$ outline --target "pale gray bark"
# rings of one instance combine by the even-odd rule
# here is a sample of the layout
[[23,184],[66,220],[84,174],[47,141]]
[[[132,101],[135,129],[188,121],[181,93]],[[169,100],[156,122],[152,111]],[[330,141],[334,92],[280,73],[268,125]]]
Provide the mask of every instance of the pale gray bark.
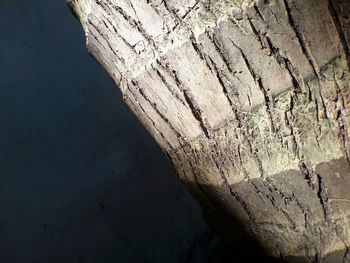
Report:
[[[172,161],[178,173],[209,216],[213,226],[230,239],[231,219],[239,220],[261,243],[269,254],[278,257],[302,257],[313,262],[327,257],[334,262],[346,261],[350,238],[350,164],[349,130],[350,92],[349,88],[350,0],[273,0],[269,1],[237,0],[70,0],[70,4],[82,23],[87,37],[87,46],[90,52],[110,74],[121,91],[127,104]],[[223,218],[226,223],[224,229],[216,223]],[[329,258],[342,251],[338,259]]]

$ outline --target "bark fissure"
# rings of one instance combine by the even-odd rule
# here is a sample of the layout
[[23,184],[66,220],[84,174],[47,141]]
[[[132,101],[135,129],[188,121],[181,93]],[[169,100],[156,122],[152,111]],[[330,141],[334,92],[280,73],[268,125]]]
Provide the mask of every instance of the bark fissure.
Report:
[[223,80],[224,75],[223,74],[221,70],[220,72],[218,68],[215,64],[213,60],[209,57],[208,58],[212,65],[212,70],[215,75],[216,75],[217,79],[219,82],[222,88],[223,93],[224,93],[226,98],[233,110],[234,104],[232,100],[229,95],[228,89],[227,89],[226,85]]
[[345,52],[345,54],[349,69],[350,69],[350,48],[346,39],[342,24],[340,21],[339,16],[340,16],[337,12],[335,6],[334,0],[327,0],[328,4],[329,11],[331,15],[337,30],[340,40],[340,41]]
[[[232,108],[233,106],[233,102],[230,97],[229,94],[228,90],[225,83],[223,79],[224,75],[221,70],[219,73],[219,70],[215,63],[210,57],[203,54],[198,45],[193,35],[190,39],[191,39],[191,44],[193,48],[198,55],[205,64],[209,70],[213,72],[222,88],[222,90],[229,103]],[[211,65],[209,65],[208,60],[210,61]]]
[[184,97],[193,115],[198,122],[203,131],[205,136],[209,139],[210,139],[210,131],[203,116],[199,106],[198,106],[193,97],[190,93],[190,91],[185,88],[182,84],[175,70],[172,71],[176,84],[177,83],[179,87],[181,87]]
[[214,163],[220,174],[225,186],[228,188],[230,193],[239,204],[246,214],[251,221],[255,221],[255,217],[254,216],[248,207],[248,206],[246,203],[232,187],[228,182],[227,178],[225,174],[220,166],[217,162],[215,158],[211,158]]
[[[141,22],[134,19],[130,16],[120,7],[113,4],[108,0],[107,0],[110,6],[111,5],[114,9],[114,10],[122,16],[125,20],[127,22],[133,27],[137,29],[139,33],[143,36],[154,49],[155,50],[157,50],[157,47],[155,42],[151,36],[145,31]],[[103,9],[104,8],[107,6],[98,1],[97,4],[101,5]]]
[[276,130],[275,124],[273,119],[273,115],[271,111],[274,106],[274,101],[271,94],[269,89],[265,87],[262,80],[260,76],[257,75],[253,67],[249,61],[246,55],[243,51],[241,47],[237,46],[231,38],[229,38],[232,45],[240,52],[241,56],[243,59],[246,67],[254,80],[258,85],[260,89],[264,96],[266,109],[271,125],[271,132],[275,134]]
[[[153,121],[152,117],[149,116],[147,112],[142,105],[137,99],[132,92],[132,89],[127,84],[128,89],[133,97],[133,99],[137,102],[138,106],[147,118],[152,124],[154,128],[159,134],[164,142],[168,145],[169,148],[172,148],[172,146],[171,144],[163,133],[157,126],[155,122]],[[133,104],[133,103],[130,99],[129,102]]]
[[290,60],[285,56],[282,53],[279,48],[278,48],[274,45],[269,37],[266,37],[269,49],[270,49],[272,54],[278,63],[281,67],[282,68],[287,69],[288,72],[293,82],[293,86],[296,90],[296,92],[301,92],[303,89],[303,80],[298,71],[296,67],[294,67]]
[[152,101],[148,98],[143,90],[143,89],[136,80],[131,80],[131,83],[136,87],[139,92],[154,110],[176,135],[178,138],[180,142],[182,138],[183,139],[181,135],[177,130],[172,124],[166,116],[161,112],[160,111],[157,106],[156,103],[152,103]]
[[257,166],[260,174],[260,178],[265,179],[265,175],[262,163],[262,161],[258,154],[257,150],[253,148],[251,140],[252,136],[249,133],[249,128],[247,124],[241,115],[238,110],[234,110],[235,121],[239,122],[238,123],[238,128],[239,132],[242,137],[243,141],[247,146],[249,150],[249,153],[252,154],[252,155]]
[[253,6],[253,7],[256,13],[257,15],[258,13],[258,15],[261,19],[261,20],[265,21],[265,19],[259,8],[255,3]]
[[[294,194],[290,195],[282,191],[280,187],[277,187],[272,178],[267,178],[267,181],[273,189],[276,192],[281,196],[285,203],[286,203],[289,201],[291,202],[298,207],[304,216],[304,223],[305,229],[312,229],[311,220],[311,215],[310,208],[303,204],[302,204],[300,200],[298,200]],[[292,225],[294,226],[294,229],[296,229],[296,225]]]
[[297,134],[295,130],[295,128],[293,124],[294,123],[294,119],[296,118],[293,112],[295,103],[294,100],[296,100],[297,96],[298,95],[294,93],[294,94],[290,96],[290,102],[289,113],[292,118],[291,120],[289,116],[286,111],[285,114],[285,119],[287,126],[289,129],[291,133],[293,145],[294,145],[293,149],[296,157],[297,157],[299,164],[299,169],[304,176],[310,188],[313,190],[315,189],[314,185],[315,177],[313,172],[311,168],[310,169],[304,159],[302,151],[302,147],[300,147],[300,142],[298,142]]
[[316,76],[320,77],[318,72],[319,72],[317,64],[315,63],[310,51],[307,43],[304,38],[304,37],[297,24],[293,17],[291,8],[288,2],[289,0],[283,0],[285,7],[287,13],[288,21],[295,34],[298,41],[301,49],[304,54],[308,60],[312,68],[315,75]]
[[[118,55],[115,50],[110,43],[103,33],[101,31],[92,21],[88,20],[89,25],[91,25],[96,31],[106,42],[113,55],[117,58],[122,62],[125,62],[123,58]],[[103,44],[100,42],[96,36],[94,36],[94,39],[101,45]]]
[[223,50],[224,50],[222,46],[220,44],[217,38],[207,30],[206,33],[206,34],[208,37],[212,42],[213,43],[216,50],[222,60],[225,64],[225,65],[229,71],[229,72],[233,74],[234,72],[232,69],[231,63],[230,63],[229,59],[226,54]]
[[339,85],[337,81],[335,76],[333,77],[335,86],[336,87],[337,101],[340,101],[340,109],[338,109],[337,116],[337,120],[339,128],[339,137],[341,138],[343,149],[344,154],[350,166],[349,146],[350,144],[349,140],[349,136],[346,127],[346,120],[344,110],[345,112],[345,100]]
[[324,181],[322,177],[318,174],[317,173],[318,186],[318,190],[317,194],[321,204],[323,210],[324,216],[326,221],[330,222],[331,218],[331,214],[332,210],[331,207],[324,183]]
[[177,93],[172,87],[166,80],[162,73],[161,73],[159,69],[155,68],[154,69],[156,73],[167,88],[174,97],[175,98],[183,105],[186,107],[189,106],[186,103]]
[[[134,46],[133,46],[122,36],[118,33],[118,31],[115,26],[111,24],[112,28],[113,28],[113,32],[126,44],[133,53],[137,54],[137,53],[134,48]],[[103,24],[104,24],[105,28],[110,29],[106,22],[104,21],[106,20],[102,20]]]
[[190,13],[194,11],[201,2],[202,1],[198,0],[192,7],[187,10],[187,12],[180,18],[183,20],[188,16],[189,16]]

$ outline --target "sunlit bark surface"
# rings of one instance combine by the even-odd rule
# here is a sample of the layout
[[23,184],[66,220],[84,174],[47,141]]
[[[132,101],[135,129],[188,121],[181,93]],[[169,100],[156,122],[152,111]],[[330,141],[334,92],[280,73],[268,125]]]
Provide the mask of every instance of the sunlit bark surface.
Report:
[[350,165],[349,127],[350,95],[349,89],[350,0],[273,0],[269,1],[231,0],[70,0],[70,5],[81,22],[86,34],[88,50],[109,73],[120,90],[127,104],[171,160],[181,179],[200,203],[211,225],[228,239],[234,240],[234,221],[239,222],[257,239],[270,255],[292,260],[304,258],[306,263],[323,259],[329,262],[345,262],[350,244]]

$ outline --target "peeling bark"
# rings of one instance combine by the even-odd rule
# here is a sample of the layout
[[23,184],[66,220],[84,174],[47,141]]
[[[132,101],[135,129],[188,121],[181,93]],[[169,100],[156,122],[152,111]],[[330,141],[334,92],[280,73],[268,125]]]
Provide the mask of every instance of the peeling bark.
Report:
[[[233,232],[237,220],[259,241],[269,255],[293,262],[303,259],[307,262],[347,262],[350,243],[350,148],[349,144],[350,98],[349,62],[350,32],[350,2],[339,0],[273,0],[269,1],[249,0],[163,0],[69,0],[70,5],[81,22],[86,33],[88,49],[112,77],[121,91],[126,103],[171,160],[180,177],[210,217],[211,224],[229,240],[235,239]],[[224,227],[220,226],[220,220],[227,222]]]

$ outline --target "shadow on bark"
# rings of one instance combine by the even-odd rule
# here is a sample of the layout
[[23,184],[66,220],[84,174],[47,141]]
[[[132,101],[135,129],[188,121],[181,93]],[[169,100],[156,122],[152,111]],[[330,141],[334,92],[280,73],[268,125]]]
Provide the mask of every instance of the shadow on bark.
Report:
[[209,261],[213,263],[226,262],[257,262],[261,263],[286,262],[283,260],[281,260],[268,256],[256,238],[250,234],[244,225],[236,219],[233,219],[228,222],[221,219],[220,226],[211,224],[210,221],[217,222],[218,218],[218,214],[214,215],[209,213],[205,213],[205,218],[211,228],[219,233],[223,240],[223,243],[220,249],[214,257]]
[[[265,263],[282,262],[286,262],[286,261],[268,256],[259,242],[251,233],[243,222],[236,217],[234,217],[228,213],[224,207],[214,201],[214,199],[209,199],[210,194],[210,189],[202,185],[199,188],[197,184],[186,183],[186,185],[192,193],[197,193],[194,198],[201,201],[203,215],[209,227],[221,237],[222,241],[218,249],[212,257],[207,261],[211,263],[228,262],[260,262]],[[203,206],[203,204],[208,204],[208,206]]]

